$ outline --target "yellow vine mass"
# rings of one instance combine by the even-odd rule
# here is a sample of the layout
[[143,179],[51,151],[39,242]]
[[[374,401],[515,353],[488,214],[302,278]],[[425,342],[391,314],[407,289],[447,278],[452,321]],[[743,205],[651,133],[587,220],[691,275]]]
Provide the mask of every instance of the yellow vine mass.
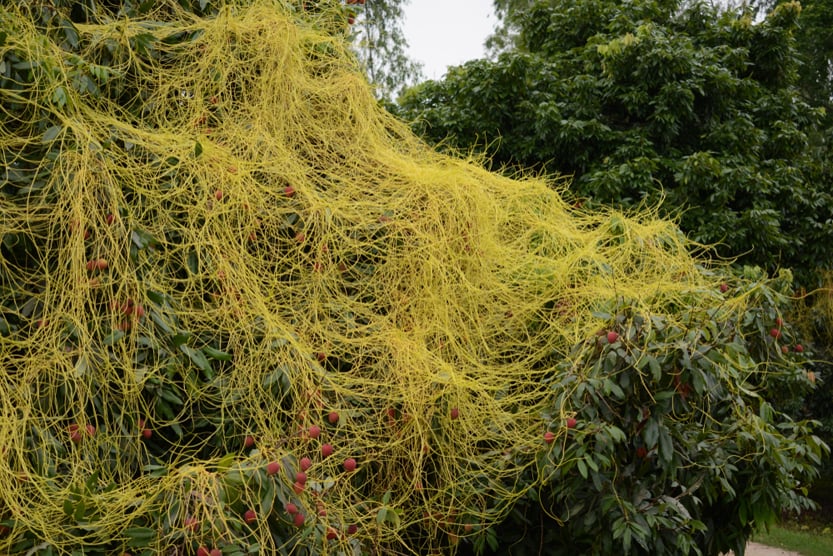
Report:
[[[15,29],[2,47],[44,62],[18,119],[21,127],[48,112],[60,128],[26,137],[3,127],[0,143],[10,170],[25,162],[14,155],[44,143],[62,145],[47,182],[34,184],[24,202],[0,195],[0,234],[36,245],[27,260],[0,259],[1,288],[15,291],[19,310],[5,319],[19,323],[0,342],[0,439],[0,517],[17,523],[0,542],[3,553],[27,530],[62,552],[128,538],[129,530],[156,515],[166,516],[165,532],[154,539],[157,554],[172,554],[175,547],[224,539],[234,518],[229,497],[260,512],[265,476],[291,493],[298,459],[310,457],[307,489],[266,509],[282,516],[284,503],[298,503],[309,527],[358,530],[315,548],[320,553],[344,553],[359,543],[392,553],[424,554],[443,549],[459,537],[497,521],[520,495],[515,479],[533,467],[547,427],[562,437],[569,407],[549,421],[543,416],[553,397],[543,381],[571,348],[606,324],[592,313],[620,299],[636,300],[649,314],[716,285],[675,225],[648,209],[637,214],[587,211],[564,203],[563,184],[536,178],[511,179],[487,172],[476,161],[437,154],[379,106],[346,42],[282,2],[262,0],[204,20],[163,2],[154,22],[125,20],[77,27],[85,52],[69,55],[11,7],[0,8],[4,21]],[[97,85],[111,94],[96,97],[73,86],[73,69],[93,61],[110,46],[119,55]],[[179,32],[194,37],[187,47],[156,42],[157,56],[142,54],[142,36],[169,37]],[[142,426],[173,441],[163,454],[150,453]],[[282,547],[262,524],[253,533],[264,554]],[[157,405],[163,389],[182,395],[168,415]],[[430,546],[413,546],[407,531],[415,527],[429,530]],[[263,471],[269,461],[280,461],[283,469],[271,479]],[[120,98],[107,87],[141,92],[134,98]],[[2,108],[22,99],[3,89]],[[344,471],[344,459],[355,458],[357,471]],[[322,457],[324,443],[335,453]]]

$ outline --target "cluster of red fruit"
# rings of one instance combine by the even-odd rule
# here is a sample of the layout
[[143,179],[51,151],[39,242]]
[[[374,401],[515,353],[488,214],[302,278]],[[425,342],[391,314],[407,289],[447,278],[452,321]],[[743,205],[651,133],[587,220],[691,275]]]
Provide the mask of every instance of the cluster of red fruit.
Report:
[[[307,471],[314,464],[311,458],[304,456],[298,460],[299,470],[295,473],[293,487],[294,494],[300,494],[304,492],[308,478]],[[291,516],[293,524],[297,527],[302,527],[307,519],[295,503],[287,503],[285,507],[287,514]],[[320,438],[322,431],[319,425],[311,425],[300,432],[306,439],[316,439]],[[280,461],[274,460],[267,463],[265,469],[267,476],[274,476],[280,472],[281,466]],[[345,472],[352,473],[359,467],[355,458],[349,457],[342,462],[342,466]],[[322,460],[334,454],[334,446],[329,443],[322,443],[320,449]],[[337,411],[331,411],[327,417],[328,423],[335,425],[339,422],[340,417]],[[255,441],[253,436],[247,435],[244,440],[244,447],[249,448],[254,447]],[[248,523],[254,522],[256,518],[254,511],[249,510],[243,518]],[[327,539],[331,540],[338,537],[337,530],[329,528],[327,534]],[[348,535],[354,533],[356,529],[356,525],[350,525],[347,530]],[[319,509],[319,515],[326,516],[326,509]]]
[[[775,326],[770,330],[769,335],[775,340],[779,340],[782,335],[781,329],[784,323],[782,317],[777,317],[775,320]],[[793,348],[795,352],[799,353],[803,353],[804,349],[802,344],[796,344]],[[782,345],[781,348],[782,353],[787,354],[790,350],[789,346],[785,345]]]
[[70,440],[74,443],[78,444],[82,441],[84,433],[91,437],[95,435],[96,429],[92,424],[88,424],[82,429],[79,424],[73,423],[68,426],[68,431],[70,436]]
[[[552,444],[557,436],[551,431],[546,431],[543,436],[544,440],[547,444]],[[573,429],[577,426],[578,422],[574,417],[570,417],[565,420],[565,424],[567,429]]]
[[109,267],[108,260],[101,258],[99,259],[92,259],[87,261],[86,266],[86,270],[91,272],[96,270],[101,271],[105,270]]
[[146,420],[139,418],[137,424],[141,432],[141,436],[146,440],[152,438],[153,433],[152,429],[146,427]]

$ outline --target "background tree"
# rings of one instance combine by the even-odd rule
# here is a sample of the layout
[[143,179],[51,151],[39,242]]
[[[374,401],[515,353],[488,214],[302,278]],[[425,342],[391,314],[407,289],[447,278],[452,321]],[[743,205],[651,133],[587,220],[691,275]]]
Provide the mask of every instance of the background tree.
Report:
[[676,0],[625,2],[598,0],[575,2],[552,0],[506,12],[518,30],[512,47],[494,61],[476,60],[450,71],[444,80],[426,82],[409,90],[401,99],[401,112],[427,140],[466,150],[474,145],[491,156],[493,165],[543,169],[573,176],[572,193],[588,202],[631,206],[663,200],[664,213],[679,214],[682,228],[698,242],[717,244],[717,254],[772,267],[794,267],[800,280],[811,284],[815,268],[833,265],[833,206],[821,109],[811,105],[799,89],[800,59],[794,37],[800,12],[797,2],[779,5],[762,21],[756,22],[751,11],[725,11],[703,4],[687,5]]
[[[799,74],[799,86],[811,102],[817,105],[827,107],[828,127],[833,120],[829,112],[833,104],[833,3],[829,0],[805,0],[801,2],[802,10],[798,20],[798,27],[795,34],[796,46],[801,58],[801,70]],[[785,1],[776,0],[762,3],[760,7],[761,11],[770,11]]]
[[406,55],[407,43],[402,27],[404,8],[409,0],[372,0],[360,4],[361,8],[354,27],[356,34],[355,42],[358,55],[365,67],[369,80],[376,88],[377,97],[389,100],[396,97],[404,87],[414,83],[422,77],[421,66]]

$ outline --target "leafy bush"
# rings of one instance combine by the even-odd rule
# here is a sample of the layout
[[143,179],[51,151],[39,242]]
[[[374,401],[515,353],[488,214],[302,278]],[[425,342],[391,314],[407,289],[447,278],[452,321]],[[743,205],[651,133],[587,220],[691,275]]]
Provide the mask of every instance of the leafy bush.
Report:
[[[742,553],[752,530],[773,523],[783,511],[800,511],[813,505],[797,492],[804,492],[828,448],[813,432],[810,422],[793,420],[770,401],[791,402],[813,387],[806,370],[807,355],[797,343],[794,328],[783,321],[784,292],[773,288],[791,285],[788,275],[771,282],[760,282],[760,272],[747,268],[746,273],[757,280],[740,282],[737,292],[755,299],[746,310],[736,312],[724,306],[684,309],[676,318],[642,313],[628,304],[611,307],[611,313],[599,315],[610,324],[595,337],[577,345],[549,381],[553,393],[548,416],[558,416],[570,407],[575,425],[537,456],[537,466],[526,476],[531,482],[543,477],[543,486],[529,491],[527,500],[517,505],[509,519],[495,530],[490,553],[509,554],[701,554]],[[483,541],[474,542],[475,554],[483,549]],[[564,428],[555,420],[553,429]]]

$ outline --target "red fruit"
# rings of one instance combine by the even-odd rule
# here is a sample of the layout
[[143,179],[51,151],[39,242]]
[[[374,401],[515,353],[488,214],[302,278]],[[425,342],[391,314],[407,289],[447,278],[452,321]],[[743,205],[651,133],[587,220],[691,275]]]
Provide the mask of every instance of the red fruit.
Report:
[[780,327],[783,325],[783,321],[781,317],[777,317],[775,320],[775,322],[776,326]]
[[297,506],[293,503],[286,503],[285,508],[286,512],[291,515],[297,514],[299,510]]
[[358,529],[357,525],[353,524],[350,524],[347,529],[347,533],[348,535],[352,535],[356,533]]
[[217,201],[218,201],[222,200],[223,196],[223,191],[221,190],[216,190],[214,194],[215,197]]
[[244,521],[248,524],[254,523],[257,519],[257,515],[255,511],[251,509],[248,509],[244,514]]
[[293,520],[293,524],[297,527],[302,527],[304,524],[305,519],[304,515],[300,513],[296,513],[294,516]]
[[97,268],[97,260],[88,260],[86,264],[86,269],[87,271],[91,271]]
[[728,290],[729,289],[728,284],[724,283],[721,283],[719,287],[720,292],[722,293],[726,293]]
[[572,429],[573,427],[574,429],[577,424],[577,420],[576,419],[571,417],[566,420],[566,425],[568,429]]
[[782,353],[787,354],[789,353],[789,347],[786,345],[782,345],[781,348]]
[[353,25],[355,22],[355,17],[351,15],[352,16],[348,16],[347,20],[348,24]]
[[302,457],[299,462],[299,465],[302,471],[305,471],[311,467],[312,463],[311,459],[307,457]]
[[338,533],[337,532],[333,527],[329,527],[327,530],[326,537],[327,540],[332,540],[337,538],[338,537]]
[[222,552],[219,548],[215,548],[210,551],[209,556],[222,556]]
[[324,443],[321,447],[321,451],[322,457],[326,458],[327,457],[331,455],[334,451],[334,449],[332,445]]
[[105,218],[106,222],[108,225],[112,225],[115,219],[115,217],[112,213],[108,213]]
[[302,485],[304,485],[305,484],[307,480],[307,476],[305,472],[301,471],[299,471],[298,473],[297,471],[295,478],[296,478],[296,482]]
[[613,331],[609,331],[607,334],[607,340],[610,344],[614,343],[618,340],[619,336],[618,332]]
[[273,461],[269,463],[268,463],[266,467],[266,469],[267,475],[271,476],[276,474],[280,469],[280,465],[278,461]]
[[305,485],[296,481],[293,485],[293,491],[297,494],[301,494],[304,490],[305,489]]
[[107,260],[102,258],[103,259],[98,259],[96,263],[96,268],[99,270],[105,270],[107,269],[109,265]]
[[76,430],[77,431],[73,431],[70,433],[70,437],[71,441],[77,444],[81,442],[82,438],[81,434],[80,432]]
[[343,465],[344,469],[348,472],[354,472],[357,467],[357,463],[355,459],[353,458],[348,458],[344,460]]
[[96,428],[91,424],[87,424],[85,428],[88,435],[90,436],[94,436],[96,431]]
[[305,239],[305,234],[301,232],[298,232],[295,237],[295,241],[299,243],[303,243]]
[[186,517],[184,520],[184,525],[186,529],[189,529],[194,532],[198,531],[199,527],[198,521],[193,517]]
[[547,444],[552,444],[556,436],[553,432],[547,430],[544,434],[544,439]]
[[142,305],[136,305],[134,309],[136,317],[140,318],[144,317],[145,313],[145,311]]
[[291,186],[286,186],[284,189],[284,194],[289,197],[292,197],[295,193],[295,189]]
[[800,344],[796,344],[794,348],[795,351],[799,353],[802,353],[804,350],[803,346]]
[[200,546],[197,550],[196,555],[199,556],[210,556],[210,553],[209,549],[203,546]]
[[321,362],[325,361],[327,357],[326,353],[322,352],[318,352],[316,355],[317,360],[320,362]]
[[473,529],[473,525],[469,523],[466,523],[464,526],[464,532],[467,533],[471,533]]
[[146,421],[143,418],[139,418],[137,422],[138,428],[141,429],[145,428]]
[[148,440],[152,437],[153,433],[152,429],[144,428],[141,433],[144,439]]
[[339,415],[336,411],[333,411],[328,414],[328,419],[329,423],[333,424],[337,424],[339,420],[340,416]]
[[637,448],[636,453],[637,457],[641,459],[643,459],[647,457],[647,450],[645,447],[641,446]]
[[313,425],[309,427],[308,432],[309,437],[314,439],[319,437],[321,431],[320,427],[316,425]]
[[255,445],[255,440],[253,436],[251,435],[247,435],[244,439],[244,448],[251,448]]
[[459,410],[456,406],[450,410],[450,416],[452,420],[454,420],[458,419],[459,415]]
[[781,334],[781,331],[776,328],[774,328],[770,330],[770,336],[771,336],[776,339],[780,338]]

